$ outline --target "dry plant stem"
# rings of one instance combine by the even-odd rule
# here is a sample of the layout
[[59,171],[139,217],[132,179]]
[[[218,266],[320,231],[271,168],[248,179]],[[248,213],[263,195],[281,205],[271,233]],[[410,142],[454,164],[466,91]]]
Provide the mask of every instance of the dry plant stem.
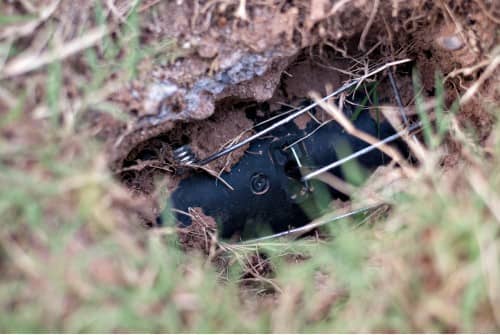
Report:
[[327,16],[329,16],[333,15],[342,7],[348,3],[352,1],[353,0],[339,0],[341,1],[337,1],[329,12]]
[[4,239],[5,253],[10,256],[14,263],[13,265],[19,269],[23,273],[29,277],[37,279],[39,275],[40,271],[40,264],[37,264],[31,256],[24,250],[12,239]]
[[120,13],[119,9],[117,8],[112,0],[107,0],[106,3],[107,6],[112,14],[122,23],[126,22],[126,17],[125,19],[124,13]]
[[347,162],[352,160],[365,154],[397,139],[402,137],[404,135],[420,128],[422,124],[418,123],[410,127],[411,128],[404,129],[397,133],[375,143],[368,146],[363,149],[359,150],[352,154],[314,171],[304,176],[301,180],[306,181],[316,177],[329,170],[342,165]]
[[[61,0],[54,0],[51,4],[44,8],[38,10],[38,18],[25,24],[21,26],[8,27],[0,32],[0,40],[8,38],[15,39],[22,37],[27,36],[31,34],[45,21],[51,17],[58,7]],[[31,8],[30,12],[31,11],[35,11],[37,9]],[[32,5],[28,7],[33,7]]]
[[359,42],[358,48],[363,51],[365,50],[365,41],[371,26],[373,23],[377,13],[380,2],[380,0],[374,0],[373,4],[373,8],[367,23],[364,28]]
[[[500,303],[500,271],[498,261],[499,250],[495,242],[491,237],[494,233],[491,234],[482,230],[477,233],[479,242],[479,246],[481,250],[481,261],[487,281],[488,296],[493,310],[497,326],[500,326],[500,311],[497,307]],[[481,198],[488,208],[496,220],[500,225],[500,199],[496,193],[492,189],[485,177],[479,172],[479,168],[473,170],[467,175],[467,179],[470,185]]]
[[210,246],[208,254],[208,257],[206,262],[207,266],[209,266],[218,254],[217,248],[218,244],[218,240],[217,235],[218,234],[210,232],[208,233],[211,239],[210,242]]
[[174,170],[168,167],[167,165],[166,167],[162,166],[163,162],[159,160],[148,160],[144,161],[141,161],[138,163],[131,166],[114,171],[114,174],[119,174],[128,171],[141,171],[149,167],[158,169],[169,172],[171,172]]
[[331,186],[335,189],[343,193],[344,194],[349,196],[355,193],[358,188],[355,186],[345,181],[338,177],[333,174],[322,174],[317,177],[317,179]]
[[[411,139],[408,133],[404,133],[401,137],[409,147],[413,155],[421,162],[425,161],[426,154],[427,156],[426,150],[416,136],[416,134],[412,134]],[[403,126],[399,119],[396,116],[395,118],[393,112],[393,107],[383,107],[379,109],[394,129],[401,129]],[[434,107],[434,103],[432,105],[424,107],[424,111],[428,111],[429,109]],[[429,115],[430,119],[433,120],[435,116]]]
[[[251,128],[241,132],[241,133],[229,141],[222,145],[219,149],[220,150],[221,150],[236,143],[242,138],[245,133],[252,130],[252,128]],[[231,166],[232,159],[232,155],[231,153],[227,155],[226,160],[224,165],[220,170],[217,175],[220,177],[222,174],[226,169],[227,168]]]
[[[249,270],[249,272],[253,275],[258,279],[269,284],[279,293],[283,293],[283,291],[279,285],[274,281],[268,278],[266,278],[260,275],[253,267],[247,265],[251,263],[245,255],[245,259],[244,260],[242,255],[236,252],[233,252],[233,254],[236,258],[238,262],[242,265],[242,268]],[[235,249],[229,248],[227,249],[229,250],[233,250]]]
[[[369,206],[367,205],[375,204],[390,203],[386,195],[378,194],[376,190],[364,187],[357,187],[339,178],[333,174],[324,173],[317,176],[316,178],[324,183],[329,185],[335,189],[347,195],[352,199],[356,199],[355,197],[359,198],[358,205]],[[385,185],[387,186],[392,183],[390,177],[383,179],[386,181]]]
[[402,100],[401,95],[393,74],[391,70],[390,71],[389,69],[388,74],[390,81],[390,83],[395,94],[396,101],[398,105],[399,111],[404,122],[405,126],[409,126],[409,121],[406,115],[405,109]]
[[241,20],[248,21],[248,17],[246,9],[246,0],[240,0],[238,8],[235,14],[235,16],[241,19]]
[[[238,143],[231,147],[224,149],[196,163],[199,165],[203,165],[207,164],[212,161],[228,154],[231,152],[236,150],[258,138],[268,133],[282,125],[287,123],[299,116],[305,113],[318,105],[318,103],[314,103],[292,114],[284,119],[277,122],[271,126]],[[353,87],[359,83],[357,79],[346,84],[334,92],[323,99],[325,100],[333,96],[335,96]]]
[[471,100],[477,92],[480,87],[494,72],[500,63],[500,55],[496,55],[492,60],[478,79],[465,93],[460,100],[461,105],[465,104]]
[[32,71],[58,60],[62,60],[94,45],[102,39],[108,33],[108,29],[104,27],[92,29],[83,36],[70,41],[63,46],[40,54],[28,54],[19,56],[6,64],[2,72],[0,72],[0,79],[3,79],[24,74]]
[[[192,221],[193,219],[197,221],[201,224],[203,231],[204,232],[200,235],[204,238],[204,241],[205,245],[204,250],[211,250],[214,239],[215,234],[213,234],[207,231],[208,224],[205,221],[194,209],[190,208],[189,207],[189,212],[190,212],[192,216]],[[209,244],[208,237],[210,237],[210,247]]]
[[469,67],[456,69],[448,73],[445,78],[444,81],[446,81],[451,78],[453,78],[460,74],[462,74],[466,76],[469,76],[477,71],[482,68],[487,66],[491,63],[491,59],[486,59],[474,65]]
[[[486,16],[488,18],[495,23],[499,25],[500,25],[500,20],[499,18],[494,16],[487,8],[483,0],[473,0],[475,1]],[[492,2],[494,3],[494,1]],[[494,6],[494,4],[492,5]]]
[[141,6],[138,10],[139,13],[141,13],[149,9],[154,6],[155,6],[161,2],[161,0],[155,0],[153,1],[145,4]]
[[283,148],[283,150],[287,150],[292,147],[310,137],[311,136],[324,126],[332,121],[333,120],[329,120],[322,123],[312,131],[308,134],[295,141],[289,145]]
[[495,321],[497,326],[500,327],[500,310],[498,307],[500,304],[500,268],[498,260],[498,256],[500,252],[498,249],[498,245],[495,240],[495,232],[482,230],[477,233],[478,244],[480,249],[480,257],[481,265],[486,282],[488,299],[492,309]]
[[[399,88],[394,77],[393,73],[391,69],[389,69],[388,74],[392,88],[393,89],[398,106],[400,114],[406,127],[410,126],[409,120],[407,116],[405,107],[403,103]],[[408,140],[408,134],[404,134],[402,137],[410,148],[414,154],[418,156],[421,161],[424,157],[424,150],[418,139],[414,133],[411,137],[412,141]],[[402,127],[398,124],[396,125],[393,123],[398,122],[396,118],[389,118],[389,122],[390,122],[394,129],[399,129]],[[384,116],[388,117],[387,116],[383,110]]]
[[400,60],[387,63],[377,68],[370,72],[368,72],[364,75],[360,77],[359,78],[358,86],[366,79],[373,76],[378,73],[384,71],[389,68],[412,61],[413,60],[409,58],[405,58],[405,59]]
[[234,188],[218,174],[212,170],[206,167],[198,165],[192,164],[188,165],[197,168],[199,168],[205,171],[220,181],[228,188],[232,191],[234,191]]
[[13,43],[12,44],[12,40],[8,40],[5,44],[4,50],[0,51],[0,72],[1,72],[4,66],[7,59]]
[[[324,110],[328,112],[350,135],[357,137],[367,143],[373,145],[377,145],[380,141],[380,140],[356,128],[345,116],[341,111],[332,104],[328,104],[318,99],[317,93],[312,95],[312,96]],[[390,157],[400,165],[405,175],[412,178],[416,176],[416,171],[408,165],[398,151],[387,145],[381,144],[379,147],[381,151],[382,151]]]
[[478,194],[494,216],[498,223],[500,224],[500,198],[490,187],[488,182],[476,169],[472,169],[467,176],[468,181],[471,186],[477,194]]

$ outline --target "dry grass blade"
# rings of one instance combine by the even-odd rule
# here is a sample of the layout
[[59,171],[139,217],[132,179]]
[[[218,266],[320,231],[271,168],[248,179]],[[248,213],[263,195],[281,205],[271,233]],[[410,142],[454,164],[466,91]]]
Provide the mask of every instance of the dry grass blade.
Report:
[[406,59],[403,59],[387,63],[367,73],[359,78],[359,81],[358,86],[366,79],[375,75],[389,68],[399,65],[407,63],[412,61],[412,59],[408,58],[404,58]]
[[487,288],[489,301],[492,309],[497,326],[500,327],[500,309],[498,308],[500,305],[500,266],[498,260],[500,255],[500,251],[497,242],[493,236],[492,231],[483,230],[477,234],[478,242],[481,252],[481,266],[486,279]]
[[335,174],[322,174],[317,176],[317,179],[323,182],[346,195],[350,196],[351,195],[355,193],[358,188],[355,186],[334,175]]
[[486,204],[497,221],[500,225],[500,199],[496,193],[492,190],[489,184],[485,178],[476,170],[472,169],[468,175],[467,179],[470,185]]
[[[338,108],[333,105],[320,100],[317,94],[313,93],[312,96],[315,101],[326,111],[351,135],[357,137],[367,143],[371,145],[378,145],[380,140],[356,128]],[[385,144],[383,144],[378,146],[380,149],[382,151],[390,157],[401,166],[403,170],[406,175],[412,178],[416,176],[416,171],[407,164],[405,160],[398,151],[391,147]]]
[[41,54],[31,54],[21,55],[7,63],[1,73],[0,71],[0,79],[3,79],[24,74],[40,68],[55,61],[59,61],[84,50],[96,44],[108,33],[108,29],[105,27],[95,28],[89,31],[83,36],[75,39],[59,47]]
[[378,9],[380,2],[380,0],[374,0],[373,4],[373,8],[369,18],[361,35],[360,40],[358,46],[359,49],[363,51],[366,49],[365,46],[365,41],[371,26],[373,23],[375,19]]
[[332,16],[336,14],[339,10],[353,0],[340,0],[335,3],[329,12],[327,16]]
[[460,104],[465,104],[471,100],[475,95],[478,91],[481,86],[490,76],[494,74],[495,71],[500,64],[500,55],[496,55],[491,61],[491,63],[489,64],[481,75],[474,83],[465,93],[460,100]]
[[[475,1],[481,9],[487,18],[489,19],[498,25],[500,25],[500,19],[493,14],[487,9],[486,5],[483,0],[475,0]],[[495,5],[494,1],[492,1],[493,5],[494,8],[495,6]]]
[[226,181],[221,177],[220,173],[217,173],[209,168],[206,167],[201,165],[193,164],[188,165],[195,168],[199,168],[203,170],[209,174],[214,177],[221,182],[229,189],[232,191],[234,191],[234,187],[233,187]]
[[[413,154],[419,162],[424,162],[426,159],[426,150],[415,134],[411,136],[407,133],[402,134],[402,138],[408,146]],[[390,106],[381,106],[380,110],[386,119],[391,125],[395,129],[400,129],[404,126],[398,116],[400,114],[400,110]],[[426,112],[430,111],[434,107],[435,107],[433,103],[426,102],[422,109]],[[432,121],[434,119],[434,115],[430,113],[429,117]]]
[[56,0],[48,6],[40,10],[39,9],[38,18],[28,22],[20,26],[11,26],[4,29],[0,32],[0,40],[7,39],[15,40],[21,37],[27,36],[31,34],[36,30],[38,26],[51,17],[58,7],[61,0]]

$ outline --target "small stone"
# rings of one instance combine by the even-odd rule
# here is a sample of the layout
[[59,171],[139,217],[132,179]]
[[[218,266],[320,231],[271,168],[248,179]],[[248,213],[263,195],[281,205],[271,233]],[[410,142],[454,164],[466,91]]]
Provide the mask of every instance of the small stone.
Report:
[[441,36],[436,39],[437,43],[443,48],[451,51],[455,51],[461,49],[464,45],[464,44],[461,38],[457,35],[452,35],[448,36]]
[[205,58],[209,58],[207,59],[214,58],[217,54],[218,52],[217,47],[215,43],[204,43],[199,46],[197,51],[200,56],[200,57]]

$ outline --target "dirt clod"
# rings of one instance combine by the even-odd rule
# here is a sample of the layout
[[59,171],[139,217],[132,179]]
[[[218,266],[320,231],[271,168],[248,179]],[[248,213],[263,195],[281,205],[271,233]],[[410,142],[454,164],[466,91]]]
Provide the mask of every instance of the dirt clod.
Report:
[[193,250],[200,251],[208,255],[215,246],[216,240],[216,230],[217,226],[214,219],[204,214],[201,208],[193,208],[189,214],[191,215],[192,221],[191,225],[187,227],[179,229],[178,237],[180,245],[186,250]]

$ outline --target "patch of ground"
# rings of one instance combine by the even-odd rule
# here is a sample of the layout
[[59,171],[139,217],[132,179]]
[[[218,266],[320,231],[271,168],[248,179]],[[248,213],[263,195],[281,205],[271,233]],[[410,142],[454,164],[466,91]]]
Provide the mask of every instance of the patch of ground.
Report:
[[[57,330],[74,331],[221,331],[321,331],[325,329],[361,331],[493,331],[499,329],[498,212],[498,134],[492,133],[500,100],[498,60],[500,2],[491,0],[332,1],[324,0],[296,1],[193,0],[165,1],[22,1],[0,2],[0,211],[4,222],[0,234],[2,287],[0,328],[7,331]],[[455,113],[462,129],[453,128],[438,151],[430,153],[416,183],[405,184],[405,198],[370,229],[343,230],[335,225],[335,240],[317,239],[309,249],[306,242],[259,245],[228,250],[230,256],[215,275],[203,263],[214,254],[215,221],[195,209],[193,224],[177,233],[175,229],[144,230],[140,224],[154,222],[165,200],[178,181],[171,149],[188,142],[201,158],[223,147],[251,125],[244,112],[247,105],[268,103],[270,112],[257,110],[259,117],[267,117],[285,105],[295,106],[312,88],[323,94],[385,62],[408,57],[414,62],[397,68],[395,75],[408,111],[415,115],[415,97],[420,93],[431,107],[438,95],[435,76],[438,70],[444,79],[446,109],[459,97],[468,96]],[[396,105],[384,72],[366,84],[379,83],[379,98],[385,104]],[[246,148],[210,166],[214,171],[229,170]],[[179,255],[176,244],[164,239],[179,236],[182,248],[201,251],[206,258]],[[422,83],[421,93],[413,91],[412,67],[418,70]],[[257,283],[242,294],[241,278]],[[308,261],[286,262],[304,251]],[[254,251],[265,248],[267,259]],[[295,120],[302,127],[307,117]]]
[[214,219],[204,214],[201,208],[193,208],[190,214],[192,218],[192,224],[187,227],[179,229],[179,242],[185,250],[193,250],[200,251],[208,255],[209,254],[215,252],[216,244],[216,223]]
[[[169,134],[170,140],[174,143],[182,141],[182,138],[189,138],[188,144],[198,159],[203,159],[231,144],[236,143],[252,135],[253,122],[245,116],[244,111],[240,111],[230,104],[221,104],[217,112],[213,116],[206,120],[186,124],[174,130]],[[244,154],[249,145],[246,145],[223,158],[212,162],[205,166],[217,173],[224,171],[231,172],[231,168]]]

